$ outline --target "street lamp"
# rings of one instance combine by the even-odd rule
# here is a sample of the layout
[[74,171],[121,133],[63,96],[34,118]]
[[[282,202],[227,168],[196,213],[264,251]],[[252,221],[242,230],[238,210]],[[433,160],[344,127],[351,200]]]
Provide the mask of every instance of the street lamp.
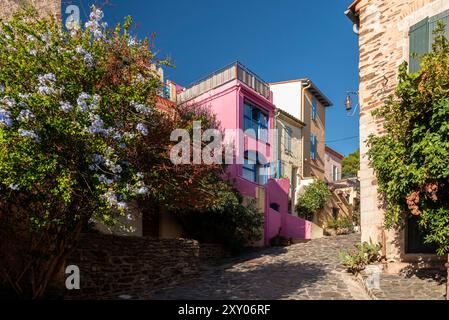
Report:
[[344,106],[345,104],[345,109],[348,116],[354,116],[359,106],[358,102],[357,104],[353,109],[353,105],[352,96],[354,95],[358,97],[358,91],[348,91],[346,95],[345,101]]

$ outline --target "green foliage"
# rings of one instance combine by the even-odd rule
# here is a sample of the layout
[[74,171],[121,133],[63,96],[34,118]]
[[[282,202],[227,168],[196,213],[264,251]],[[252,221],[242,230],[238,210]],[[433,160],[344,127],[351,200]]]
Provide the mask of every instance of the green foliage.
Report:
[[339,251],[339,260],[341,264],[347,268],[351,272],[356,274],[365,269],[366,266],[372,263],[380,261],[380,253],[381,245],[364,242],[362,243],[358,243],[353,246],[355,247],[346,251]]
[[368,140],[370,162],[375,171],[378,183],[378,189],[386,204],[385,224],[389,227],[399,228],[403,226],[406,217],[411,214],[420,216],[420,225],[426,233],[425,242],[437,245],[439,254],[449,253],[449,42],[444,36],[444,25],[440,22],[435,33],[435,39],[432,52],[423,56],[421,63],[421,71],[409,75],[406,62],[399,68],[399,83],[394,93],[383,106],[373,113],[376,118],[383,119],[385,134],[381,136],[371,136]]
[[360,168],[360,150],[358,149],[353,153],[352,153],[343,159],[342,164],[342,178],[345,178],[356,177]]
[[[61,30],[60,21],[50,18],[42,20],[32,8],[19,12],[8,22],[0,22],[0,263],[2,267],[2,281],[6,278],[17,293],[37,298],[42,296],[52,276],[58,271],[81,231],[91,217],[110,225],[126,214],[127,203],[148,191],[141,169],[129,162],[134,146],[142,143],[154,124],[157,113],[153,108],[155,96],[160,91],[160,80],[152,66],[159,64],[149,46],[148,40],[137,41],[127,32],[131,21],[129,17],[124,28],[117,27],[115,32],[107,32],[101,21],[103,13],[93,7],[91,18],[85,29],[78,28],[69,33]],[[11,272],[5,276],[4,270]]]
[[217,180],[214,193],[216,200],[207,207],[201,210],[196,209],[179,211],[176,215],[186,233],[185,236],[202,242],[211,243],[220,243],[232,252],[236,253],[262,238],[263,226],[263,214],[256,208],[254,200],[244,204],[243,198],[237,190],[228,182]]
[[305,218],[303,219],[312,220],[313,214],[322,209],[330,198],[331,197],[331,193],[327,185],[324,181],[316,179],[314,182],[305,187],[305,190],[303,194],[299,195],[296,209],[299,216]]
[[343,234],[348,233],[353,231],[353,225],[351,221],[348,217],[342,217],[344,218],[336,219],[331,219],[327,221],[327,228],[338,231],[337,232],[337,234]]
[[270,239],[270,246],[275,247],[283,247],[288,246],[291,244],[290,239],[287,238],[283,236],[279,235],[276,236]]

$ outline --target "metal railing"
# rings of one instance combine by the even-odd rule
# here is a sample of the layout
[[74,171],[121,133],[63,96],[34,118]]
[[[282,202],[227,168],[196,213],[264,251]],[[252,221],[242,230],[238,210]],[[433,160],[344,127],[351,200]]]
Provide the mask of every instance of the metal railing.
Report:
[[212,90],[231,81],[237,79],[245,84],[269,100],[270,96],[270,90],[269,85],[253,72],[237,61],[223,67],[204,77],[186,87],[184,91],[178,94],[178,98],[180,102],[185,102],[211,90]]

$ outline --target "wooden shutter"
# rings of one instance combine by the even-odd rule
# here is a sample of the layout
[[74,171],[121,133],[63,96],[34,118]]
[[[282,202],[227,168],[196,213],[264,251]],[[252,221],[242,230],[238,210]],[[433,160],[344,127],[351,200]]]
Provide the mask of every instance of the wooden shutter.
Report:
[[434,37],[433,32],[436,28],[438,21],[442,21],[445,25],[445,36],[449,38],[449,10],[443,12],[442,13],[430,18],[429,21],[429,36],[431,40],[430,42],[430,46],[431,48],[431,44],[434,42]]
[[420,71],[420,59],[422,55],[428,52],[430,48],[429,33],[429,17],[420,22],[410,28],[409,39],[410,43],[410,47],[409,72],[412,73]]

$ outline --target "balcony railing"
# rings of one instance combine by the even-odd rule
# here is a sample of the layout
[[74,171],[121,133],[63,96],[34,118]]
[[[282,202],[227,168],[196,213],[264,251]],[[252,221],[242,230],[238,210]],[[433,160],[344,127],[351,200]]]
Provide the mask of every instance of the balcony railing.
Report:
[[207,92],[236,79],[244,83],[267,99],[270,99],[270,90],[269,85],[254,73],[237,61],[230,64],[222,68],[191,84],[182,92],[178,96],[179,102],[185,102]]

